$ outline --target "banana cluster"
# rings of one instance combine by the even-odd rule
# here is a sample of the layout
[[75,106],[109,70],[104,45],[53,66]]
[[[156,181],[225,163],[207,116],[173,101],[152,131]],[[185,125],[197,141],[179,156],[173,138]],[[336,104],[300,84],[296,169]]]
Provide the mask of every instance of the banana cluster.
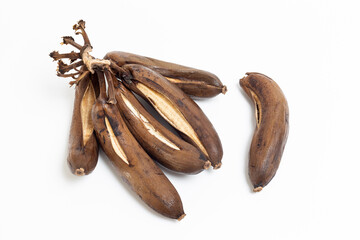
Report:
[[[133,54],[121,52],[110,52],[102,59],[96,59],[90,55],[92,47],[85,31],[85,22],[81,20],[73,27],[77,34],[82,34],[84,41],[84,45],[77,44],[72,37],[63,37],[63,43],[71,45],[81,51],[62,54],[53,51],[50,55],[54,60],[58,60],[58,76],[74,78],[69,84],[76,86],[74,108],[70,134],[68,163],[73,173],[80,176],[88,174],[93,171],[97,164],[99,145],[107,155],[115,169],[119,172],[122,178],[139,196],[146,204],[159,213],[167,217],[181,220],[185,215],[180,197],[172,184],[153,160],[173,171],[189,174],[196,174],[211,166],[215,169],[220,168],[223,152],[220,139],[212,124],[203,112],[190,96],[201,97],[212,97],[226,92],[226,88],[216,76],[208,72]],[[144,107],[139,99],[146,101],[172,126],[172,131],[165,127]],[[71,59],[70,66],[62,62],[63,58]]]
[[[214,97],[221,93],[225,94],[227,89],[214,74],[204,71],[134,54],[116,51],[106,54],[103,59],[97,59],[90,55],[92,46],[85,30],[85,22],[81,20],[73,27],[76,34],[82,35],[85,44],[80,45],[70,36],[63,37],[63,44],[70,44],[80,51],[61,54],[55,51],[49,55],[58,62],[58,77],[71,77],[70,86],[75,85],[75,96],[69,143],[69,152],[67,160],[71,170],[75,175],[82,176],[91,173],[97,165],[99,146],[102,148],[121,177],[146,204],[159,213],[167,217],[180,220],[185,216],[181,199],[175,188],[154,161],[173,171],[186,174],[197,174],[211,166],[215,169],[221,168],[223,153],[222,146],[219,136],[210,121],[191,97],[205,98]],[[261,191],[274,177],[279,166],[289,133],[289,110],[287,101],[280,87],[270,78],[262,74],[251,72],[238,82],[245,92],[254,101],[256,126],[250,148],[249,165],[249,176],[255,193]],[[155,118],[142,103],[146,102],[159,114]],[[160,115],[169,126],[164,126],[159,119]],[[65,64],[61,59],[69,59],[71,64]]]

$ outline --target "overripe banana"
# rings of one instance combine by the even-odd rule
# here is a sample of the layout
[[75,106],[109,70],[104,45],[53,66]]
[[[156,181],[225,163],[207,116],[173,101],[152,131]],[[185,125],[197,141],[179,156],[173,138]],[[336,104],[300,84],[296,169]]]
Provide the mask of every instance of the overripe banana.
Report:
[[94,133],[93,123],[91,117],[91,110],[96,98],[95,88],[89,72],[88,72],[75,88],[75,96],[72,120],[70,131],[69,144],[69,151],[67,160],[71,170],[74,174],[80,176],[88,174],[96,167],[98,159],[98,145]]
[[245,77],[240,80],[240,84],[246,93],[254,102],[255,106],[256,128],[253,137],[250,149],[249,170],[249,176],[254,188],[255,192],[261,191],[273,178],[279,166],[280,162],[288,136],[289,126],[289,113],[287,101],[281,89],[271,78],[259,73],[248,73]]
[[[95,167],[98,155],[98,142],[121,177],[146,204],[159,213],[170,218],[181,220],[185,215],[180,197],[174,187],[156,164],[140,145],[130,131],[130,129],[149,153],[165,166],[172,170],[188,173],[197,173],[209,167],[210,163],[215,169],[220,167],[223,152],[220,140],[213,126],[195,102],[187,94],[199,97],[209,97],[226,92],[226,88],[216,76],[207,72],[129,53],[113,52],[106,55],[105,59],[99,59],[91,56],[92,46],[85,30],[85,22],[81,20],[73,26],[76,35],[82,35],[84,42],[83,46],[69,36],[64,36],[62,44],[70,44],[78,50],[67,53],[61,53],[54,51],[49,55],[58,63],[57,76],[72,79],[69,83],[76,86],[76,92],[73,117],[71,126],[68,162],[74,173],[78,175],[89,174]],[[131,89],[150,102],[157,111],[177,130],[184,140],[160,124],[138,101],[131,91]],[[67,64],[62,59],[68,59],[71,64]],[[130,90],[124,87],[123,82]],[[119,77],[119,82],[115,76]]]
[[211,123],[206,116],[194,101],[189,97],[180,89],[168,81],[163,76],[152,70],[144,66],[135,64],[129,64],[122,66],[131,74],[131,79],[124,79],[125,85],[138,94],[148,100],[164,119],[168,121],[171,125],[179,131],[184,138],[202,151],[209,159],[213,167],[216,169],[220,167],[223,153],[221,143],[217,133]]
[[227,90],[226,86],[224,86],[217,76],[209,72],[188,67],[155,59],[134,54],[123,52],[118,51],[114,51],[106,54],[105,59],[110,59],[115,62],[118,66],[122,66],[126,64],[137,64],[145,66],[157,72],[165,77],[169,81],[176,85],[180,88],[187,94],[191,96],[200,97],[213,97],[221,93],[225,94]]
[[117,81],[117,85],[115,89],[117,102],[119,108],[126,121],[127,125],[131,132],[144,149],[156,160],[161,164],[171,170],[184,173],[194,174],[210,167],[210,163],[204,154],[195,147],[181,139],[166,128],[155,119],[141,104],[136,98],[121,82]]
[[103,77],[99,75],[100,91],[100,95],[93,107],[92,112],[92,119],[94,123],[94,127],[101,146],[115,168],[122,178],[139,196],[146,204],[159,213],[167,217],[181,220],[185,215],[180,197],[174,187],[160,169],[146,153],[132,135],[128,129],[116,105],[105,102],[104,85],[105,85]]

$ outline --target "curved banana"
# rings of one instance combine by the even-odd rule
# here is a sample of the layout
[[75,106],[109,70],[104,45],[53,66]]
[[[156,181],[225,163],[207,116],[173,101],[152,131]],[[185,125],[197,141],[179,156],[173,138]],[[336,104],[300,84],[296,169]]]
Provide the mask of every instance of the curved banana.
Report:
[[137,64],[145,66],[157,72],[165,77],[169,81],[176,85],[181,89],[187,94],[191,96],[200,97],[213,97],[221,93],[225,94],[227,90],[226,86],[224,86],[217,76],[209,72],[188,67],[155,59],[134,54],[123,52],[118,51],[114,51],[106,54],[105,59],[110,59],[115,62],[118,66],[122,66],[126,64]]
[[156,120],[141,104],[136,98],[121,82],[117,81],[118,83],[115,89],[117,104],[126,121],[128,127],[134,136],[144,149],[156,160],[161,164],[171,170],[184,173],[195,174],[200,172],[205,169],[209,168],[211,164],[207,159],[204,154],[195,147],[179,138]]
[[105,86],[104,80],[100,80],[104,83],[100,83],[100,95],[93,107],[92,112],[92,118],[94,123],[94,127],[99,141],[104,151],[117,171],[118,171],[122,178],[139,196],[146,204],[159,213],[167,217],[180,220],[185,216],[180,196],[172,184],[150,157],[146,153],[132,135],[126,125],[116,105],[105,102],[104,86]]
[[271,78],[259,73],[247,73],[247,76],[240,80],[240,85],[251,99],[255,102],[255,106],[256,128],[253,137],[250,149],[249,172],[250,179],[254,187],[255,192],[261,191],[273,178],[279,166],[288,135],[289,127],[289,113],[287,101],[281,89]]
[[223,152],[221,143],[217,133],[213,126],[206,116],[194,101],[189,97],[180,89],[166,80],[163,76],[148,68],[141,65],[133,64],[129,64],[122,67],[131,73],[131,79],[124,79],[125,85],[138,94],[148,100],[164,119],[168,121],[171,125],[179,131],[185,140],[197,147],[208,157],[212,165],[215,169],[220,168]]
[[71,124],[69,142],[69,151],[67,160],[71,170],[74,174],[79,176],[86,175],[92,172],[97,165],[98,157],[98,146],[94,132],[91,116],[91,110],[96,98],[95,88],[89,73],[87,76],[80,81],[75,90],[75,96],[72,120]]

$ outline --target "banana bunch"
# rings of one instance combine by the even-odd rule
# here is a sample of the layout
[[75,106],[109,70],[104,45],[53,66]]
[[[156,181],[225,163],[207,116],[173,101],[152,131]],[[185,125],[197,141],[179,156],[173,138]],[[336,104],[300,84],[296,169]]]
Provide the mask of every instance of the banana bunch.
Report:
[[[97,59],[90,55],[92,47],[85,29],[85,22],[81,20],[73,27],[76,34],[81,34],[84,40],[84,45],[77,44],[71,36],[63,37],[63,44],[69,44],[80,51],[63,54],[54,51],[49,55],[58,62],[58,77],[71,77],[70,86],[75,85],[75,96],[70,135],[68,161],[71,171],[78,176],[86,175],[92,172],[96,166],[98,158],[99,145],[107,155],[115,169],[119,172],[122,178],[131,188],[146,204],[159,213],[167,217],[180,220],[185,216],[180,196],[172,184],[153,160],[173,171],[189,174],[196,174],[211,166],[215,169],[220,168],[223,154],[221,142],[218,135],[210,121],[190,96],[199,97],[212,97],[226,92],[226,88],[216,76],[208,72],[133,54],[121,52],[110,52],[102,59]],[[141,98],[146,101],[174,128],[172,132],[160,123],[140,102]],[[72,64],[65,64],[61,59],[69,59]]]

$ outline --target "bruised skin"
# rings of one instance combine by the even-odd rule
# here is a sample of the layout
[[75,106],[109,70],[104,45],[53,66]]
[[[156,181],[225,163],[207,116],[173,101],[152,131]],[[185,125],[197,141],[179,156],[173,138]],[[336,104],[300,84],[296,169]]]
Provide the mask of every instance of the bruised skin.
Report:
[[92,106],[95,101],[95,89],[91,80],[91,76],[88,75],[80,81],[75,90],[75,96],[73,114],[71,125],[69,141],[69,152],[67,160],[72,173],[79,176],[86,175],[92,172],[97,165],[98,157],[98,145],[95,138],[93,126],[91,118],[91,112]]
[[129,131],[116,105],[107,103],[99,98],[93,106],[92,117],[97,136],[104,151],[117,171],[125,182],[133,189],[146,204],[159,213],[167,217],[180,220],[185,216],[181,200],[179,195],[174,187],[163,173],[141,147]]
[[221,142],[213,126],[206,116],[194,101],[180,89],[165,79],[164,77],[148,68],[141,65],[129,64],[122,67],[131,73],[132,79],[130,80],[124,80],[125,85],[132,90],[149,101],[159,113],[174,127],[181,132],[184,139],[197,147],[208,157],[213,167],[216,169],[220,167],[223,153]]
[[128,64],[137,64],[145,66],[153,70],[162,75],[169,81],[176,85],[181,89],[187,94],[191,96],[200,97],[213,97],[221,93],[225,94],[227,90],[226,86],[224,86],[217,76],[209,72],[180,65],[159,60],[134,54],[123,52],[118,51],[114,51],[106,54],[105,59],[110,59],[115,62],[118,66],[122,66]]
[[270,78],[260,73],[248,73],[245,77],[240,80],[240,84],[249,97],[253,100],[255,107],[256,128],[253,137],[250,149],[249,172],[249,176],[254,188],[255,192],[261,191],[273,178],[279,166],[280,162],[288,136],[289,126],[289,113],[287,101],[280,87]]
[[115,89],[117,102],[120,111],[126,120],[127,125],[134,136],[147,152],[162,165],[174,171],[191,174],[195,174],[210,167],[210,163],[204,154],[196,148],[178,137],[162,125],[150,114],[147,111],[130,91],[126,89],[120,81]]

